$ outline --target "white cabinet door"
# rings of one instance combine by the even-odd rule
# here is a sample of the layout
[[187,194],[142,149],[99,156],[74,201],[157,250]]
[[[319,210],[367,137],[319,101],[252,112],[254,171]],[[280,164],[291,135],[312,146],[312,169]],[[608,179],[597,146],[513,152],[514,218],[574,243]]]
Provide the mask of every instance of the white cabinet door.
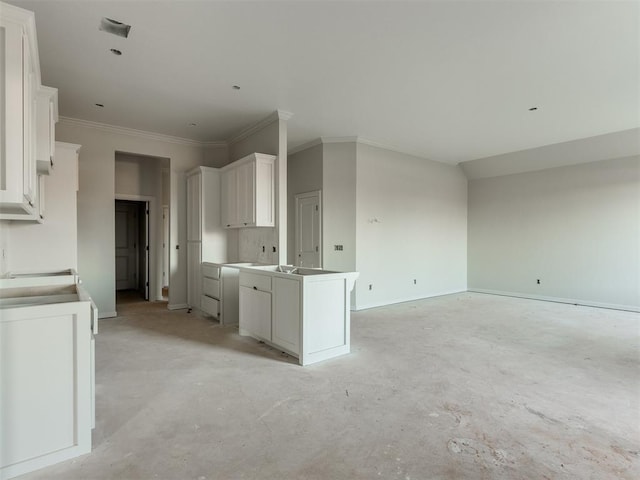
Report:
[[30,204],[35,205],[37,190],[37,181],[35,163],[35,94],[37,83],[30,45],[30,41],[27,35],[23,33],[23,78],[25,82],[23,89],[23,104],[24,114],[23,118],[24,122],[23,132],[24,152],[24,170],[23,177],[25,198]]
[[27,30],[27,24],[34,21],[31,13],[9,5],[2,4],[0,11],[0,47],[2,51],[0,57],[0,87],[2,127],[0,134],[0,209],[0,219],[22,219],[21,215],[27,215],[26,219],[32,220],[36,209],[37,183],[35,163],[35,90],[40,83],[33,62],[37,57],[37,45],[31,43]]
[[252,336],[269,341],[271,341],[271,293],[244,286],[239,286],[240,330],[248,332]]
[[36,146],[35,150],[37,171],[39,175],[49,175],[54,164],[55,142],[55,124],[58,118],[57,113],[57,89],[43,86],[38,89],[36,101],[37,102],[36,111]]
[[223,188],[222,193],[223,202],[222,217],[222,224],[225,228],[260,227],[271,227],[275,225],[274,195],[275,189],[274,164],[276,156],[254,153],[229,165],[224,168],[222,179]]
[[0,316],[0,337],[3,341],[0,357],[2,372],[0,379],[0,419],[3,440],[0,444],[0,478],[11,478],[91,451],[92,406],[91,337],[91,316],[88,302],[67,301],[56,304],[26,306],[2,309]]
[[202,246],[201,242],[187,242],[187,263],[188,283],[187,287],[188,293],[188,303],[190,308],[199,308],[201,300],[201,246]]
[[238,223],[241,226],[255,226],[255,162],[249,162],[241,165],[237,169],[237,182],[238,188],[237,192],[238,212],[239,216]]
[[232,228],[238,226],[238,200],[237,169],[229,169],[222,173],[221,184],[222,182],[222,215],[221,222],[224,228]]
[[272,342],[293,354],[299,355],[301,313],[300,315],[300,282],[296,280],[292,280],[274,277],[272,290],[273,300],[272,335]]
[[37,205],[37,216],[36,220],[41,223],[44,221],[45,215],[45,175],[38,175],[38,182]]
[[201,174],[197,173],[187,177],[187,241],[201,241],[201,200],[202,196],[201,185]]
[[275,157],[269,156],[256,155],[255,170],[254,194],[255,196],[252,200],[255,208],[254,213],[254,224],[257,226],[275,226],[275,203],[274,162]]

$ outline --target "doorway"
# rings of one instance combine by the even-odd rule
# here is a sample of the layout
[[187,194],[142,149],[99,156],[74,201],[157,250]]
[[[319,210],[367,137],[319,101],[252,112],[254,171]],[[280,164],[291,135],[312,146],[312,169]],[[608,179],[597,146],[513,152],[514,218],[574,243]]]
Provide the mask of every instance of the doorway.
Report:
[[321,190],[295,195],[295,246],[296,254],[295,265],[304,267],[317,268],[322,266],[322,220],[321,197]]
[[150,267],[149,254],[149,201],[115,200],[115,249],[116,299],[117,303],[123,301],[149,300],[149,271]]

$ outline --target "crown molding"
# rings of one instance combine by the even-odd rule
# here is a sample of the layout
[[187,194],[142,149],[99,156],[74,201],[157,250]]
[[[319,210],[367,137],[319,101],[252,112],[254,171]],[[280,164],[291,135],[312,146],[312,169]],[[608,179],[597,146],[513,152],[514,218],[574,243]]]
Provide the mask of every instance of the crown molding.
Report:
[[281,120],[288,121],[293,115],[293,113],[282,110],[276,110],[265,118],[242,130],[236,135],[227,140],[227,144],[231,145],[241,141],[276,121]]
[[311,141],[300,144],[288,150],[287,154],[289,155],[293,155],[300,152],[321,144],[322,144],[321,138],[318,138]]
[[65,125],[89,128],[115,134],[119,134],[176,144],[203,147],[203,142],[151,132],[124,127],[117,126],[91,121],[60,116],[58,121]]
[[200,145],[204,147],[222,147],[226,148],[229,146],[229,142],[225,141],[208,141],[206,142],[200,142]]
[[435,161],[439,163],[448,163],[446,162],[440,162],[432,159],[419,152],[381,143],[370,140],[362,137],[358,137],[358,143],[398,153],[415,157],[422,159],[431,161]]
[[340,143],[357,143],[359,139],[359,137],[355,136],[346,136],[344,137],[320,137],[320,139],[323,144]]
[[266,118],[244,129],[237,135],[225,141],[209,141],[205,142],[162,134],[130,128],[112,125],[98,122],[62,116],[59,117],[59,123],[67,125],[89,128],[115,134],[120,134],[181,145],[203,147],[222,147],[227,148],[232,144],[240,141],[276,121],[281,120],[286,121],[293,117],[293,113],[282,110],[276,110]]
[[351,143],[365,145],[386,150],[427,160],[432,160],[422,154],[408,150],[389,145],[387,145],[357,136],[346,136],[342,137],[321,137],[297,146],[289,150],[287,154],[291,155],[320,144]]

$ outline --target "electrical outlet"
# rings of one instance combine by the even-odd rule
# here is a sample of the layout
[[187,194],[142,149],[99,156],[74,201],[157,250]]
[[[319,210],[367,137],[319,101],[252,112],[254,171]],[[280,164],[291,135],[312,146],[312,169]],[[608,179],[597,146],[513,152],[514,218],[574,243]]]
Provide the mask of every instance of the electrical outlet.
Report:
[[417,283],[417,279],[414,279],[413,282],[415,286]]
[[334,245],[334,250],[337,251],[343,251],[343,245]]
[[369,284],[369,290],[372,290],[373,285],[371,284]]
[[538,285],[541,284],[541,283],[540,279],[537,279],[537,283]]

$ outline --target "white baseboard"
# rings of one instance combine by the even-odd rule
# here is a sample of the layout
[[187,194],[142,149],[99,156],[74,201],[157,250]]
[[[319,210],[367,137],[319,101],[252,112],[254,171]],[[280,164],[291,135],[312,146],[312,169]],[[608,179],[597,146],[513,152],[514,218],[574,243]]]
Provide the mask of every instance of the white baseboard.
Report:
[[105,312],[99,311],[98,318],[100,319],[117,317],[117,312],[115,311],[109,312]]
[[370,303],[362,305],[352,306],[352,311],[359,311],[374,308],[420,300],[442,296],[466,292],[468,290],[464,289],[462,290],[456,290],[439,292],[427,295],[428,296],[417,296],[394,300],[390,302],[378,302]]
[[487,294],[521,298],[535,300],[569,304],[593,307],[619,310],[635,312],[640,312],[640,306],[635,306],[627,305],[613,304],[575,299],[569,299],[558,297],[543,296],[519,293],[517,292],[495,291],[496,290],[478,289],[474,288],[468,290],[469,292]]
[[173,310],[188,309],[190,305],[186,304],[168,304],[167,306],[168,310]]

